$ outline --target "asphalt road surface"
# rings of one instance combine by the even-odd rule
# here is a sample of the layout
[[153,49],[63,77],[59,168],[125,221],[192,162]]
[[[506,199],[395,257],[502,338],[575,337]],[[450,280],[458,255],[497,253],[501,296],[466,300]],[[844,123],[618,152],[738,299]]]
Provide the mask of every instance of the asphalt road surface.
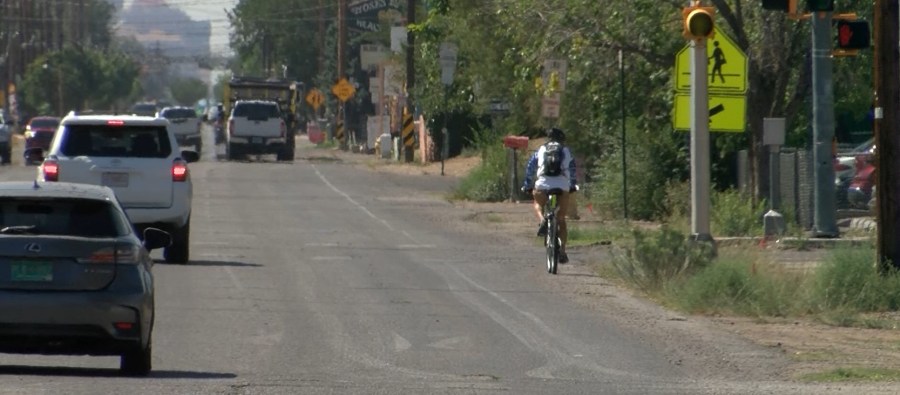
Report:
[[[156,264],[157,317],[153,337],[153,370],[148,378],[119,377],[118,358],[37,356],[0,354],[0,393],[129,394],[306,394],[507,393],[512,394],[597,393],[772,393],[775,383],[746,383],[700,376],[683,364],[675,363],[640,335],[613,323],[605,313],[590,310],[536,284],[532,262],[540,257],[540,249],[511,249],[462,228],[445,226],[434,213],[448,208],[438,185],[422,185],[417,194],[410,194],[412,185],[337,161],[315,160],[315,152],[299,150],[295,163],[259,162],[227,162],[216,159],[215,150],[205,149],[202,161],[191,165],[194,188],[191,248],[193,260],[187,265]],[[32,180],[35,168],[18,166],[0,168],[0,180]]]

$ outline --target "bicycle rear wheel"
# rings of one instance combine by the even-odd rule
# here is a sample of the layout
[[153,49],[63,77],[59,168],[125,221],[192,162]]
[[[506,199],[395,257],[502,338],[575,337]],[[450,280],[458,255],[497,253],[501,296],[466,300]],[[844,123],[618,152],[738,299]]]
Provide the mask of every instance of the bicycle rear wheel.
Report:
[[549,274],[556,274],[557,270],[559,255],[559,248],[560,246],[557,234],[557,221],[554,215],[548,219],[548,230],[545,242],[547,253],[547,269]]

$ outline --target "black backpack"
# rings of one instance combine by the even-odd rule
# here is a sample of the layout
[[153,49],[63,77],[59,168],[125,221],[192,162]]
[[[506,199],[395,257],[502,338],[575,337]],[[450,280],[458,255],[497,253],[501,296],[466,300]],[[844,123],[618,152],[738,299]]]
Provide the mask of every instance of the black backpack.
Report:
[[545,148],[543,156],[543,168],[542,176],[558,176],[562,174],[563,146],[557,142],[550,142],[544,145]]

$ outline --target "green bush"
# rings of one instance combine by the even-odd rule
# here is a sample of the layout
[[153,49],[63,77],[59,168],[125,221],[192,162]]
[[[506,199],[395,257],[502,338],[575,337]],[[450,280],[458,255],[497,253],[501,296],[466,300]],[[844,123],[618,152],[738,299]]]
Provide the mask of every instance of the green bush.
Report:
[[671,281],[705,266],[709,263],[713,254],[710,246],[705,243],[695,243],[691,241],[682,233],[666,227],[656,231],[646,231],[635,229],[631,232],[632,240],[630,246],[615,251],[612,262],[615,269],[622,277],[646,292],[653,293],[660,291]]
[[[658,186],[665,184],[667,174],[659,169],[660,164],[651,159],[649,152],[638,147],[633,151],[628,151],[627,180],[628,213],[630,219],[645,220],[654,220],[662,217],[661,208],[665,193],[664,189]],[[601,161],[593,171],[592,178],[595,180],[586,192],[589,196],[595,210],[606,218],[621,218],[624,210],[623,193],[623,173],[621,163],[621,151],[613,150]]]
[[852,312],[869,312],[894,311],[900,308],[900,275],[895,269],[885,274],[880,274],[875,266],[875,249],[865,248],[835,250],[817,271],[811,293],[810,308],[811,312],[823,312],[837,310]]
[[751,197],[736,190],[727,190],[712,193],[712,221],[711,225],[713,233],[718,236],[743,236],[758,235],[762,233],[762,220],[766,205],[764,199],[753,205]]
[[674,303],[686,311],[697,313],[713,313],[736,314],[755,316],[785,316],[795,313],[803,299],[801,294],[803,289],[797,285],[803,282],[800,275],[783,271],[766,264],[758,264],[744,256],[736,256],[719,260],[704,268],[694,275],[677,284],[669,289],[669,294]]
[[509,174],[506,150],[500,143],[495,146],[489,146],[483,149],[482,162],[462,179],[455,194],[457,198],[481,202],[503,201],[509,197]]

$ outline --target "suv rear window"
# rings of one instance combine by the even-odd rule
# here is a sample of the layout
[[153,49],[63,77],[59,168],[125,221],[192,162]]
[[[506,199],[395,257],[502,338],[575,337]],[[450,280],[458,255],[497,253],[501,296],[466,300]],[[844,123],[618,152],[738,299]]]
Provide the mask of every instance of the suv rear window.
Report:
[[233,110],[233,117],[244,117],[250,120],[266,120],[270,118],[276,118],[280,116],[278,106],[274,103],[238,103]]
[[35,119],[30,122],[31,128],[56,128],[59,124],[59,120],[53,119]]
[[168,119],[187,118],[196,118],[196,112],[191,109],[167,109],[162,111],[161,116]]
[[15,198],[2,198],[0,202],[0,233],[63,235],[104,238],[121,236],[130,233],[130,225],[114,207],[111,203],[99,200],[85,199],[41,199]]
[[66,125],[61,143],[60,151],[67,156],[127,157],[146,158],[167,158],[172,151],[166,128],[157,126],[118,126],[96,125]]

